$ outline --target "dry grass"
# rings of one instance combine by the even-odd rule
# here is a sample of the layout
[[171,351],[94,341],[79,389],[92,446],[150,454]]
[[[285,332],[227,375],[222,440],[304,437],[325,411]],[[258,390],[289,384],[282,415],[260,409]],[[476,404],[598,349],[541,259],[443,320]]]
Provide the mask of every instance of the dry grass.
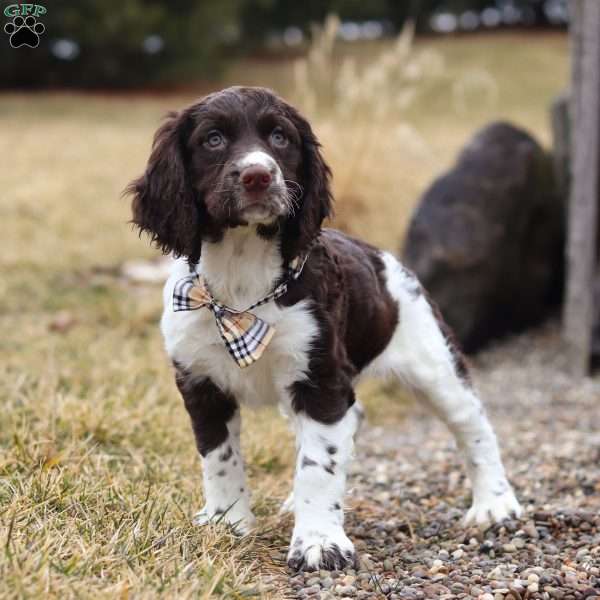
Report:
[[[118,277],[118,266],[128,258],[155,254],[125,225],[130,215],[118,193],[144,165],[153,131],[165,110],[190,102],[193,96],[134,98],[44,94],[27,96],[11,94],[0,97],[0,177],[3,193],[0,203],[1,270],[0,293],[0,396],[3,411],[0,426],[0,597],[214,597],[239,598],[259,594],[255,589],[257,572],[278,569],[291,524],[274,514],[290,483],[293,451],[290,436],[273,408],[245,414],[244,442],[261,534],[241,542],[219,527],[192,529],[188,518],[201,504],[198,464],[187,419],[162,352],[157,326],[161,300],[158,289],[130,286]],[[496,37],[421,42],[408,60],[420,67],[410,84],[395,82],[396,69],[409,69],[402,48],[379,44],[332,50],[328,65],[347,64],[340,72],[332,65],[333,81],[358,86],[359,102],[349,104],[344,88],[332,97],[315,100],[311,114],[335,173],[339,220],[344,227],[381,246],[396,249],[417,196],[433,175],[449,164],[456,151],[477,126],[496,116],[514,119],[548,141],[545,106],[566,79],[566,43],[563,37]],[[307,101],[294,86],[292,65],[246,63],[228,75],[231,82],[268,84],[303,104]],[[362,389],[373,420],[384,421],[380,405],[394,390],[371,384]],[[373,84],[382,68],[381,51],[391,66],[380,87]],[[393,97],[412,86],[410,101],[399,106]]]

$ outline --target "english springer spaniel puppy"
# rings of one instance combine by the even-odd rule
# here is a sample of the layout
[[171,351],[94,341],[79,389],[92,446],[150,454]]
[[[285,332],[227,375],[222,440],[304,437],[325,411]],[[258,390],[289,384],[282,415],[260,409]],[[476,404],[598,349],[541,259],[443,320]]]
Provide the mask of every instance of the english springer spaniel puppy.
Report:
[[255,525],[240,447],[240,404],[278,403],[295,430],[297,454],[293,492],[286,504],[296,518],[287,562],[293,569],[339,569],[355,562],[354,546],[344,531],[343,507],[347,468],[360,415],[353,388],[364,375],[392,375],[408,386],[445,421],[465,455],[473,490],[473,504],[466,516],[466,523],[497,521],[522,512],[504,472],[494,432],[468,377],[465,363],[442,319],[417,280],[394,256],[333,229],[322,229],[322,221],[332,213],[331,174],[309,123],[297,110],[264,88],[233,87],[211,95],[169,117],[157,132],[145,174],[131,183],[133,222],[165,252],[179,257],[165,286],[161,327],[168,354],[175,368],[175,380],[189,414],[203,466],[205,506],[194,518],[199,525],[217,517],[245,533]]

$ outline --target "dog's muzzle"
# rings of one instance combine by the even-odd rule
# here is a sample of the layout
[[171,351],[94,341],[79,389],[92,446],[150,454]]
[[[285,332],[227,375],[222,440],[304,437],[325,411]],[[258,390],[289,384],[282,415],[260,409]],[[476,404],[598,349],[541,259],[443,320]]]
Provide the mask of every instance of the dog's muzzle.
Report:
[[286,212],[285,193],[285,187],[282,173],[276,161],[264,151],[254,151],[247,154],[236,163],[236,170],[239,174],[239,190],[238,199],[241,216],[249,222],[258,223],[272,221]]

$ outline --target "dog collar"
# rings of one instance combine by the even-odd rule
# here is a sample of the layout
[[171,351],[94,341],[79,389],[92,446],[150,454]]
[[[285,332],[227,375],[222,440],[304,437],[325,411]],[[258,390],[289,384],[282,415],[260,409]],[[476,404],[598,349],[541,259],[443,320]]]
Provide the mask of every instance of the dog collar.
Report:
[[195,273],[178,280],[175,284],[173,294],[173,312],[195,310],[205,307],[212,312],[220,335],[230,355],[241,369],[257,361],[262,355],[275,332],[275,328],[249,311],[278,298],[287,292],[288,284],[300,276],[309,254],[306,254],[296,257],[287,265],[285,274],[271,292],[244,310],[238,311],[229,307],[215,299],[211,293],[205,280],[200,274]]

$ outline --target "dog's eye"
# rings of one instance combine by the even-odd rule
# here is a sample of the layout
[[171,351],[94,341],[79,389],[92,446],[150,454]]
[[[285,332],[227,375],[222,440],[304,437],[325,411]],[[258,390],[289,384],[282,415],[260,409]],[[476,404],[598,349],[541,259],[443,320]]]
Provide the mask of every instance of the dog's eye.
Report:
[[225,139],[223,135],[217,130],[211,130],[207,135],[204,144],[207,148],[212,149],[216,149],[220,148],[225,145]]
[[288,140],[283,131],[281,127],[277,127],[271,132],[270,139],[272,144],[278,147],[284,147],[288,145]]

